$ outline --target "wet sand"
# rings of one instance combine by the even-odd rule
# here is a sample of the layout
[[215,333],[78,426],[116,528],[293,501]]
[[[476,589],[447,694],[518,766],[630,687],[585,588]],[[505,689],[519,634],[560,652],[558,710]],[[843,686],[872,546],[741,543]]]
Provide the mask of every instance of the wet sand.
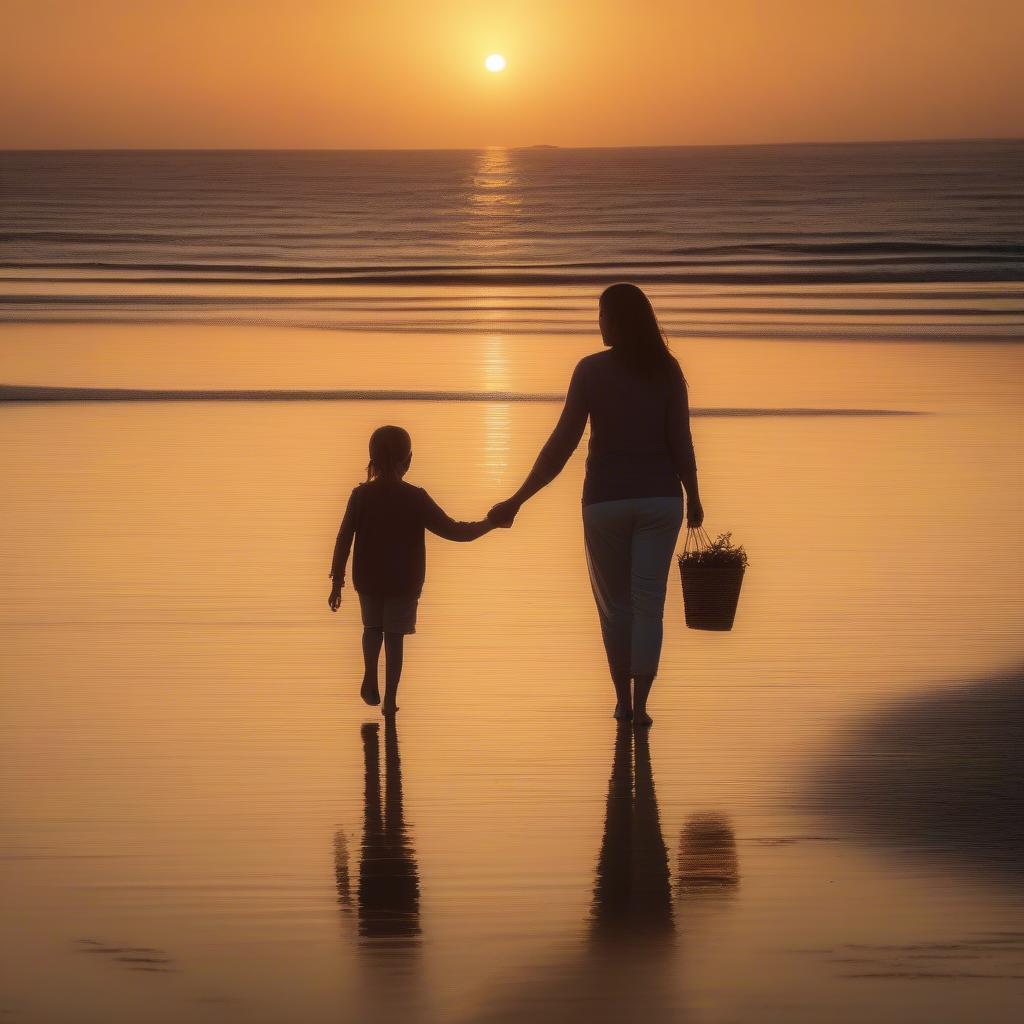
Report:
[[[368,431],[383,421],[407,425],[416,443],[413,478],[460,518],[479,515],[523,474],[556,415],[550,401],[30,402],[3,405],[0,565],[3,918],[0,1011],[19,1021],[455,1021],[624,1019],[767,1022],[1016,1020],[1024,995],[1024,890],[1019,873],[1021,594],[1021,361],[1009,347],[721,343],[679,347],[700,409],[909,410],[926,416],[696,416],[694,428],[710,530],[731,530],[752,557],[733,634],[687,632],[677,582],[670,584],[664,666],[651,704],[656,723],[645,743],[616,730],[579,534],[580,458],[524,511],[516,528],[465,546],[432,542],[418,635],[409,641],[399,719],[393,732],[357,700],[359,622],[351,599],[335,617],[326,608],[330,551],[344,498],[359,478]],[[297,343],[286,363],[240,359],[237,335],[179,336],[178,366],[164,348],[116,362],[128,335],[95,335],[90,360],[70,365],[63,336],[14,331],[6,381],[46,387],[248,389],[307,385],[319,360],[327,388],[374,388],[382,354],[352,339]],[[579,345],[520,363],[514,345],[483,339],[478,347],[389,348],[389,383],[398,389],[559,393]]]

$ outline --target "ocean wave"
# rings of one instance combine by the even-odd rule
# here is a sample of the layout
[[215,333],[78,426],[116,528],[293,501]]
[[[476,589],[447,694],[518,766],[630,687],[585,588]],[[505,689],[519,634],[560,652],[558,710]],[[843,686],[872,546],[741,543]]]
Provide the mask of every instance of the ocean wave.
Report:
[[[96,309],[119,308],[141,312],[171,307],[200,312],[262,308],[297,313],[308,311],[345,314],[367,312],[407,317],[411,314],[436,318],[437,314],[458,315],[477,325],[482,317],[501,317],[491,324],[575,324],[584,316],[589,330],[592,317],[591,302],[561,303],[554,301],[547,305],[442,302],[428,299],[398,303],[391,295],[374,301],[361,297],[349,300],[335,296],[298,296],[174,294],[121,294],[0,294],[0,320],[6,319],[4,306],[26,313],[64,308]],[[903,296],[886,293],[886,304],[838,305],[834,300],[822,305],[822,300],[805,291],[798,305],[773,304],[760,306],[752,304],[681,305],[671,300],[658,304],[662,319],[711,314],[716,317],[879,318],[977,317],[1011,320],[1024,326],[1024,311],[994,306],[936,304],[937,294],[928,296],[932,303],[918,306],[892,305]],[[992,291],[975,294],[990,301],[1020,298],[1020,292],[1006,297]]]
[[[601,287],[625,279],[650,288],[669,331],[700,336],[1021,339],[1024,315],[1015,312],[1024,282],[1024,193],[1020,173],[1024,141],[598,150],[367,153],[154,152],[0,153],[5,212],[0,241],[0,287],[12,294],[0,306],[0,319],[10,322],[211,323],[430,333],[590,333],[595,325],[569,319]],[[550,314],[535,302],[512,320],[498,299],[543,294],[560,299]],[[22,281],[47,279],[60,297],[33,299]],[[330,299],[294,301],[289,286],[333,292]],[[392,305],[357,307],[342,300],[388,293]],[[243,291],[261,292],[246,302],[201,292]],[[692,299],[700,288],[719,297],[701,307]],[[142,285],[174,295],[131,296]],[[409,309],[401,304],[432,293],[434,300]],[[461,293],[469,310],[449,300]],[[856,288],[876,298],[854,298]]]
[[[116,315],[87,315],[41,311],[37,314],[0,317],[0,321],[8,324],[69,326],[78,325],[139,326],[198,324],[208,326],[291,329],[337,332],[427,336],[438,335],[477,337],[498,334],[507,337],[594,337],[597,328],[593,322],[559,323],[530,322],[526,323],[455,321],[334,320],[322,318],[285,317],[275,318],[255,314],[188,318],[156,313],[145,316],[134,310]],[[662,324],[671,339],[722,339],[844,341],[980,344],[1024,344],[1024,324],[1019,321],[1007,324],[938,319],[926,323],[910,320],[899,323],[867,322],[831,322],[809,318],[803,321],[735,320],[676,321],[662,317]]]
[[[760,240],[748,233],[743,240],[728,244],[708,244],[671,247],[659,252],[655,246],[641,251],[659,263],[661,256],[693,257],[768,255],[775,256],[855,256],[867,258],[886,255],[975,257],[1024,260],[1024,243],[1000,240],[960,242],[910,239],[854,239],[807,242],[805,233],[794,237],[802,240]],[[103,245],[118,244],[170,243],[179,246],[186,242],[225,241],[224,231],[195,232],[178,230],[173,232],[56,230],[0,230],[0,242],[49,242]],[[344,238],[351,234],[373,234],[371,230],[354,233],[343,231],[295,231],[250,230],[232,235],[233,240],[255,244],[275,240],[284,240],[316,246],[326,239]],[[263,264],[248,263],[236,265],[236,269],[294,271],[342,271],[359,269],[355,266],[339,267],[304,264],[287,264],[268,267]],[[609,266],[612,261],[599,261],[557,261],[547,265],[555,267]],[[184,266],[177,263],[148,263],[143,265],[163,268]],[[541,265],[533,262],[509,264],[515,268]],[[517,237],[529,237],[531,232],[512,232]],[[416,264],[401,263],[391,269],[402,269]],[[636,236],[636,228],[623,230]],[[434,269],[444,264],[426,264]],[[589,234],[588,227],[579,233]]]
[[[295,285],[528,286],[569,286],[602,285],[626,279],[639,284],[734,285],[870,284],[889,283],[1024,282],[1024,262],[1005,258],[970,263],[958,260],[924,262],[896,260],[794,265],[744,264],[731,267],[685,269],[662,265],[619,264],[606,268],[564,270],[547,264],[525,269],[456,266],[440,268],[405,267],[400,269],[296,268],[277,266],[184,263],[178,264],[119,263],[88,261],[49,262],[45,263],[0,261],[0,268],[7,270],[76,270],[106,272],[104,280],[140,280],[150,283],[224,283],[252,281]],[[164,276],[161,272],[194,274],[189,279]],[[145,277],[119,277],[115,274],[150,274]]]

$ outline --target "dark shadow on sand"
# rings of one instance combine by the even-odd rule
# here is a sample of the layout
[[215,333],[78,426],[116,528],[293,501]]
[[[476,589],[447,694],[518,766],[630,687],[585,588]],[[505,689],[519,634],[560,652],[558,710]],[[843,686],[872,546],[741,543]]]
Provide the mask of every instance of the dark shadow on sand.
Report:
[[1001,877],[1024,878],[1024,670],[1019,669],[1004,675],[897,700],[851,724],[838,739],[838,746],[817,769],[807,795],[813,810],[843,821],[866,844],[901,848],[904,852],[940,857]]
[[[560,403],[565,399],[562,394],[502,391],[343,389],[142,389],[0,385],[0,403],[115,402],[266,401],[270,402],[299,401],[366,402],[375,401],[548,403]],[[923,415],[927,413],[909,410],[841,408],[708,408],[691,410],[691,416],[736,418],[757,417],[858,417]]]

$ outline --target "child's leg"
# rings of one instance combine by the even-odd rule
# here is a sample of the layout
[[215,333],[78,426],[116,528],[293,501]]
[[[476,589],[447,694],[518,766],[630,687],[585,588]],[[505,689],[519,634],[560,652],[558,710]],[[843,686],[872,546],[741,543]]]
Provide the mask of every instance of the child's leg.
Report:
[[404,645],[404,635],[400,633],[385,632],[384,637],[386,660],[386,686],[382,713],[387,714],[392,714],[398,710],[396,702],[398,689],[403,665]]
[[378,677],[378,662],[384,635],[383,631],[379,628],[365,628],[363,633],[362,642],[364,661],[364,676],[360,692],[362,698],[367,705],[380,705],[380,699]]

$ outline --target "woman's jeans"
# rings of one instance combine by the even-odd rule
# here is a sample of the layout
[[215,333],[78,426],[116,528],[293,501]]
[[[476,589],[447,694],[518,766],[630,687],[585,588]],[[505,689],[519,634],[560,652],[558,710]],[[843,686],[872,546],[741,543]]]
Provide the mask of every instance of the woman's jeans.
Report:
[[658,667],[663,637],[663,613],[668,573],[683,518],[682,498],[648,497],[601,502],[585,506],[583,512],[585,542],[591,582],[600,617],[602,632],[610,669],[613,675],[655,675]]

